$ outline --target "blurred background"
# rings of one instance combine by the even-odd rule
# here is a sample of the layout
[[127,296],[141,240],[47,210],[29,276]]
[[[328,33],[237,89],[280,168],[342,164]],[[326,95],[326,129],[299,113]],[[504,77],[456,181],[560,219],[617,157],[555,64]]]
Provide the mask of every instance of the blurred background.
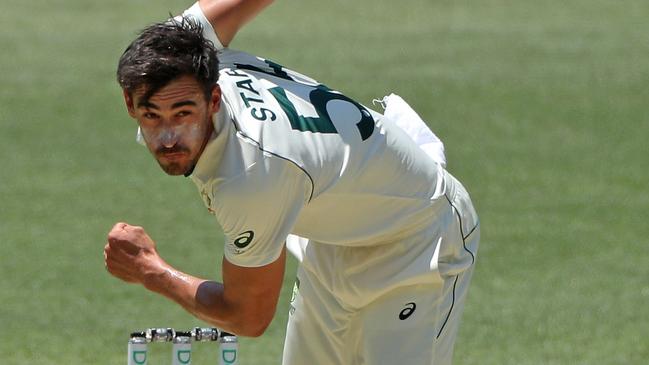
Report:
[[[445,143],[449,170],[468,186],[481,217],[483,238],[455,353],[455,364],[646,364],[649,358],[649,151],[645,143],[649,135],[649,2],[642,0],[515,0],[464,1],[460,0],[350,1],[279,0],[241,32],[231,46],[254,53],[311,76],[367,105],[392,91],[405,98]],[[145,226],[170,264],[195,275],[219,279],[223,234],[188,179],[167,177],[143,148],[135,143],[135,123],[127,116],[114,75],[119,56],[141,27],[185,10],[192,3],[175,0],[119,0],[99,2],[72,0],[29,1],[3,0],[0,4],[0,327],[0,364],[114,364],[125,362],[128,332],[154,326],[189,328],[203,324],[166,299],[112,278],[104,269],[102,252],[108,230],[119,220]],[[290,291],[295,277],[295,260],[290,260],[275,320],[263,338],[241,340],[241,364],[280,364]],[[195,364],[215,363],[216,350],[207,345],[196,345]],[[169,347],[152,345],[151,364],[168,362]]]

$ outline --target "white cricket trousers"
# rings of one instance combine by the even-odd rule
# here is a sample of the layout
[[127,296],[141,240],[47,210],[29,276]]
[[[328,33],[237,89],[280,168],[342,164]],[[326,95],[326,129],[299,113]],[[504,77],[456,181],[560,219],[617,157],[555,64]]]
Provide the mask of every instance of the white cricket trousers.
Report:
[[283,365],[451,365],[454,346],[479,244],[480,230],[478,219],[466,189],[453,177],[446,172],[446,189],[442,203],[447,205],[434,218],[430,229],[415,237],[393,244],[365,247],[348,247],[329,245],[311,241],[304,245],[291,305],[283,356]]

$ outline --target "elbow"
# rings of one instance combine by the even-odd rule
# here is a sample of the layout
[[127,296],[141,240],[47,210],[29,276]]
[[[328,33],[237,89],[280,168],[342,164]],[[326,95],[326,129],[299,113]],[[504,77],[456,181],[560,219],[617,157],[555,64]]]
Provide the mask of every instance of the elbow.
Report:
[[[224,300],[223,296],[225,296],[222,284],[206,281],[200,284],[196,292],[195,299],[197,306],[189,311],[212,325],[239,336],[252,337],[258,337],[264,334],[264,333],[272,321],[275,313],[277,300],[262,300],[268,298],[268,296],[244,296],[245,300],[241,299],[237,300]],[[218,301],[213,298],[221,296],[221,301]]]
[[270,323],[269,321],[268,323],[254,324],[249,324],[243,327],[242,329],[241,336],[256,338],[261,336],[264,334]]
[[254,320],[243,318],[232,320],[224,321],[220,319],[212,318],[203,316],[202,319],[211,325],[233,334],[237,336],[254,338],[262,336],[270,325],[271,320],[265,321]]
[[248,337],[259,337],[263,335],[271,323],[274,316],[274,310],[259,308],[245,308],[241,309],[239,306],[239,310],[231,311],[225,316],[220,315],[218,316],[205,316],[202,318],[212,325],[239,336]]
[[257,315],[249,316],[245,315],[241,315],[239,319],[234,324],[232,331],[236,334],[240,336],[251,337],[255,338],[263,335],[271,323],[273,318],[272,314],[270,315],[261,316]]

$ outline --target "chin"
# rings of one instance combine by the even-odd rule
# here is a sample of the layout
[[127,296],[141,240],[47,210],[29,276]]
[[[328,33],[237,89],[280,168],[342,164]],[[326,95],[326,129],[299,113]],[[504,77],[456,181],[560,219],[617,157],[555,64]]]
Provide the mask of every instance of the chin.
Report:
[[174,176],[185,175],[189,170],[190,172],[191,167],[184,164],[170,163],[172,164],[165,164],[167,165],[160,164],[160,166],[165,173],[169,175]]

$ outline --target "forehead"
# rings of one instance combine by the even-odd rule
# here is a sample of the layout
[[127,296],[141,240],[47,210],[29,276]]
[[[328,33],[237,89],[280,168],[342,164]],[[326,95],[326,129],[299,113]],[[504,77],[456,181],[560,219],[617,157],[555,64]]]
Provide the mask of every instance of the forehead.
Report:
[[[190,100],[198,102],[203,99],[203,91],[200,85],[193,76],[182,76],[174,80],[158,90],[149,98],[148,102],[158,105],[162,105],[166,103],[172,103],[184,100]],[[141,87],[134,92],[133,96],[136,103],[141,100],[147,91],[145,87]]]

